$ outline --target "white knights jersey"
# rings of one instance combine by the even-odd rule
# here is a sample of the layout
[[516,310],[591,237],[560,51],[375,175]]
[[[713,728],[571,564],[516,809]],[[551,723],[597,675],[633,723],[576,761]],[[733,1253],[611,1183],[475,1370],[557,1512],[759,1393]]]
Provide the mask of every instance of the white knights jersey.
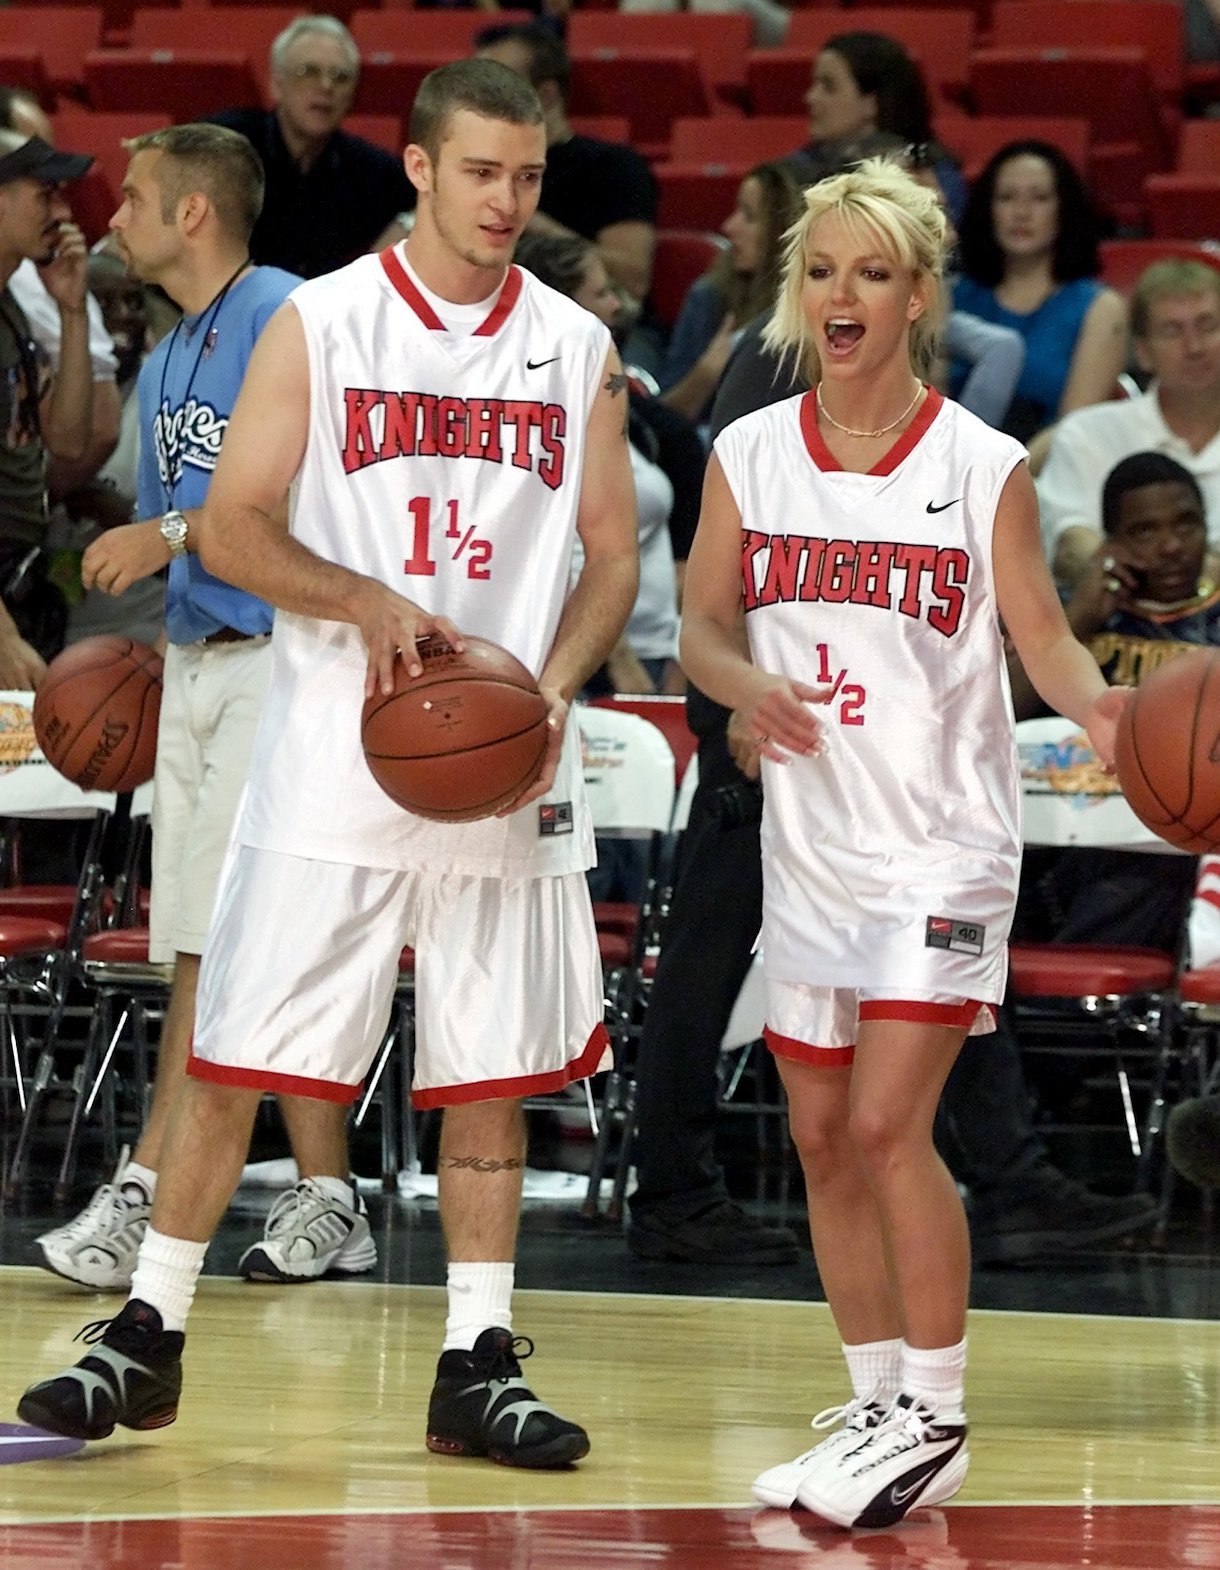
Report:
[[[568,592],[588,423],[610,345],[607,331],[590,313],[513,266],[487,319],[469,336],[449,332],[411,278],[396,251],[387,251],[301,285],[290,297],[303,323],[311,375],[308,442],[291,498],[290,532],[319,556],[379,580],[425,609],[446,616],[462,631],[499,643],[538,676],[551,649]],[[246,844],[326,861],[492,877],[549,875],[584,869],[594,860],[575,716],[571,716],[555,786],[546,798],[509,817],[455,825],[427,821],[396,806],[377,786],[364,761],[359,732],[367,654],[355,626],[279,612],[276,616],[270,681],[236,838]]]
[[770,978],[809,985],[898,989],[914,999],[929,992],[1000,1002],[1020,861],[1019,776],[993,577],[992,530],[999,496],[1024,449],[930,389],[917,419],[872,472],[844,472],[819,436],[813,392],[750,414],[725,429],[714,446],[742,516],[743,595],[750,649],[757,666],[833,692],[816,712],[826,736],[823,754],[765,766],[763,961]]

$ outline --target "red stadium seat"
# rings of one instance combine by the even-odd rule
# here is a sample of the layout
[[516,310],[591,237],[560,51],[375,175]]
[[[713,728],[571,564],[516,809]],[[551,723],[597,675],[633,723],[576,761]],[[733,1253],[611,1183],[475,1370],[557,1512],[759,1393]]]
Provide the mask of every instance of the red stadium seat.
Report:
[[51,118],[58,146],[92,155],[96,163],[83,180],[72,184],[68,194],[74,216],[91,244],[107,232],[109,220],[120,204],[120,193],[129,158],[122,140],[169,126],[172,117],[167,113],[115,113],[90,110],[78,104],[63,104]]
[[363,55],[373,50],[417,54],[433,52],[460,57],[472,52],[474,35],[490,25],[526,24],[535,19],[528,11],[504,10],[493,14],[476,9],[413,10],[410,0],[386,0],[387,9],[381,10],[358,9],[352,16],[351,31]]
[[993,49],[976,51],[971,62],[971,94],[978,113],[994,115],[1086,116],[1090,126],[1092,185],[1102,207],[1122,224],[1141,227],[1144,213],[1142,186],[1147,176],[1170,167],[1172,140],[1143,51],[1133,49],[1100,47],[1091,49]]
[[801,147],[808,138],[809,124],[807,115],[762,115],[743,118],[720,116],[678,119],[673,122],[669,156],[674,162],[693,163],[716,161],[735,164],[747,162],[751,165],[782,157]]
[[1151,234],[1157,238],[1220,241],[1220,170],[1213,174],[1171,173],[1149,176],[1144,188],[1149,207]]
[[19,89],[36,100],[45,109],[51,109],[55,100],[55,93],[44,57],[39,48],[3,44],[0,48],[0,79],[8,86]]
[[1186,241],[1167,239],[1132,239],[1105,241],[1100,246],[1101,280],[1119,292],[1126,294],[1132,290],[1141,274],[1154,263],[1169,259],[1183,259],[1201,262],[1220,271],[1220,248],[1208,249]]
[[713,98],[695,51],[689,50],[604,49],[572,56],[572,75],[567,107],[577,115],[626,114],[631,122],[632,142],[645,157],[659,158],[667,155],[672,123],[676,117],[707,115],[713,110]]
[[226,49],[241,50],[248,55],[265,99],[270,77],[269,53],[272,42],[301,12],[299,7],[290,5],[228,5],[212,6],[204,16],[194,7],[178,10],[139,8],[133,15],[129,41],[132,48],[146,50],[160,49],[189,50],[198,47],[202,30],[207,37],[223,41]]
[[936,137],[958,158],[968,181],[975,179],[992,156],[1010,142],[1025,140],[1041,140],[1059,148],[1087,179],[1089,168],[1089,125],[1087,119],[1072,117],[941,115],[936,120]]
[[707,83],[721,96],[739,97],[745,86],[745,60],[751,44],[752,22],[745,13],[714,14],[686,12],[627,14],[620,12],[589,12],[575,8],[568,23],[567,45],[572,54],[589,54],[603,48],[692,49],[701,62]]
[[396,116],[405,133],[416,94],[424,78],[433,70],[451,60],[463,58],[463,52],[440,53],[436,52],[412,53],[387,52],[378,50],[367,54],[363,61],[354,106],[359,115]]
[[396,155],[401,155],[404,145],[403,128],[398,116],[374,114],[352,114],[343,120],[343,130]]
[[[712,233],[662,230],[658,232],[654,261],[650,298],[657,315],[665,326],[672,328],[691,285],[715,260],[725,243]],[[655,714],[647,713],[645,717],[655,720]],[[682,768],[689,759],[689,751],[682,763]]]
[[707,164],[673,162],[654,165],[653,172],[659,188],[658,223],[662,228],[673,229],[716,231],[734,209],[739,186],[752,167],[747,163]]
[[[103,14],[100,5],[67,5],[52,10],[15,8],[0,9],[0,54],[7,56],[10,49],[33,50],[41,54],[47,77],[57,93],[79,94],[83,90],[85,54],[101,44]],[[1,79],[8,85],[17,85],[6,71]]]
[[1179,172],[1208,175],[1220,171],[1220,120],[1209,119],[1190,119],[1183,121],[1180,132],[1176,167]]
[[805,100],[811,82],[811,55],[806,50],[784,49],[752,50],[747,59],[746,97],[752,116],[794,117],[805,111]]
[[261,103],[261,93],[248,55],[243,51],[179,50],[92,51],[85,58],[86,94],[90,105],[98,109],[169,113],[176,123],[186,123],[222,109]]
[[1107,46],[1143,49],[1154,84],[1166,98],[1179,99],[1184,82],[1184,38],[1181,6],[1158,0],[998,0],[993,10],[989,42],[995,48],[1092,48],[1103,42]]
[[630,120],[625,116],[607,115],[574,116],[569,114],[568,123],[574,133],[603,141],[621,143],[625,144],[630,142]]
[[931,98],[935,101],[962,99],[967,85],[969,57],[975,42],[976,27],[974,14],[968,9],[891,6],[879,9],[868,6],[852,8],[849,15],[837,10],[806,10],[792,16],[784,46],[786,51],[803,50],[811,64],[830,36],[847,31],[866,31],[882,33],[898,41],[919,63]]

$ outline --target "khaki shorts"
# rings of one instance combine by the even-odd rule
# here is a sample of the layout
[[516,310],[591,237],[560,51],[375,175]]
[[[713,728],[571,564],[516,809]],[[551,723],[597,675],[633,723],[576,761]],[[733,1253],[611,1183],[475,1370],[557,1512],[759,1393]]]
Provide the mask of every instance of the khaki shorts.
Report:
[[403,946],[414,948],[416,1040],[412,1099],[423,1108],[549,1092],[609,1065],[598,946],[584,874],[505,880],[354,867],[238,845],[229,854],[202,963],[190,1073],[218,1082],[342,1102],[354,1100],[388,1025]]
[[767,979],[767,1023],[763,1036],[773,1054],[817,1067],[843,1066],[852,1063],[860,1023],[872,1020],[902,1020],[962,1028],[969,1035],[989,1034],[995,1030],[994,1013],[989,1005],[947,994],[930,993],[918,998],[892,991],[808,986]]
[[202,953],[230,834],[246,779],[255,732],[270,672],[270,638],[263,637],[234,643],[170,645],[165,658],[155,777],[152,823],[152,875],[149,955],[156,962],[171,962],[177,952]]

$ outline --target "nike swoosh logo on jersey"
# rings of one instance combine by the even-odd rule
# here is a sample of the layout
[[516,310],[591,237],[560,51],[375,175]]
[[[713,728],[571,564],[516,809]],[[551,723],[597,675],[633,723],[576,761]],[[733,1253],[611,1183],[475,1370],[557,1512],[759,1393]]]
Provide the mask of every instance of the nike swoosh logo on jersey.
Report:
[[956,498],[947,503],[938,505],[929,502],[926,507],[926,512],[931,515],[939,513],[961,502],[964,498]]
[[539,369],[549,364],[557,362],[561,357],[559,356],[553,356],[548,359],[544,359],[536,361],[526,360],[525,364],[527,370],[531,371]]

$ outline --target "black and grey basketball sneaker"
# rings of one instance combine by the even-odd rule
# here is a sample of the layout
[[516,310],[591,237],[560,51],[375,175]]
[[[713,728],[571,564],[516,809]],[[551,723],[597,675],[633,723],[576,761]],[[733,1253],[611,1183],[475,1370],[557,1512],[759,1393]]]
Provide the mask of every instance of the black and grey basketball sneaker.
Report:
[[428,1412],[427,1448],[440,1454],[487,1457],[502,1464],[530,1468],[558,1468],[579,1460],[589,1452],[589,1438],[583,1429],[555,1413],[536,1398],[523,1381],[519,1359],[530,1356],[535,1348],[529,1337],[515,1337],[505,1328],[492,1328],[481,1332],[472,1351],[449,1350],[441,1354]]
[[117,1424],[140,1431],[164,1427],[175,1421],[182,1382],[181,1359],[185,1335],[163,1330],[160,1313],[144,1302],[132,1298],[115,1318],[86,1325],[76,1338],[95,1348],[72,1367],[60,1374],[30,1387],[18,1403],[18,1416],[27,1423],[58,1434],[90,1440],[108,1437]]

